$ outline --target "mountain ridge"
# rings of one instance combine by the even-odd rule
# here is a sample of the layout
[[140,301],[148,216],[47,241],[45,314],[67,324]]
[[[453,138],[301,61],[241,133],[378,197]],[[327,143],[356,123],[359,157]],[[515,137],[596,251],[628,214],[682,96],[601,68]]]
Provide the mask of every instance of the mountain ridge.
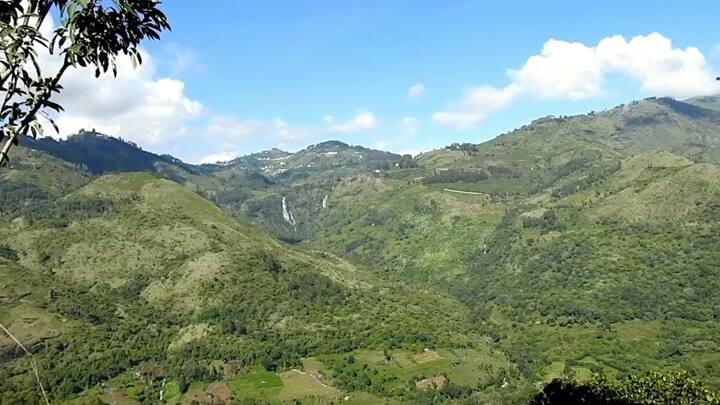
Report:
[[[316,394],[329,403],[348,396],[366,404],[392,400],[410,403],[525,403],[542,385],[555,378],[586,380],[595,372],[610,377],[682,368],[714,388],[720,387],[718,294],[720,238],[720,164],[714,161],[720,126],[712,109],[669,100],[650,99],[600,112],[572,117],[547,117],[482,144],[456,144],[411,158],[330,141],[291,154],[278,150],[263,151],[229,165],[184,166],[161,160],[145,172],[93,174],[84,167],[23,146],[0,179],[0,277],[8,283],[0,288],[0,319],[33,347],[53,398],[72,401],[151,401],[162,392],[171,404],[225,392],[240,401],[304,401]],[[11,341],[0,339],[0,402],[36,402],[32,376]],[[696,102],[710,107],[715,100],[705,98]],[[442,381],[443,387],[427,388],[431,381]],[[297,382],[303,372],[316,378]]]
[[[92,173],[99,174],[108,172],[147,171],[157,171],[155,165],[160,162],[175,165],[189,171],[205,167],[211,170],[258,160],[283,158],[315,152],[320,153],[328,153],[350,150],[370,152],[382,152],[361,146],[354,146],[338,140],[331,140],[309,145],[299,151],[292,153],[275,148],[248,154],[229,161],[196,165],[188,163],[169,155],[146,152],[134,143],[92,131],[83,131],[64,140],[56,140],[47,137],[35,140],[30,138],[24,140],[24,146],[46,152],[74,163],[85,164]],[[656,123],[656,120],[672,120],[671,111],[679,115],[711,122],[714,125],[720,122],[720,96],[705,96],[683,100],[678,100],[665,97],[652,97],[619,105],[599,112],[593,112],[571,116],[548,116],[537,119],[519,129],[501,134],[496,137],[476,145],[496,143],[525,131],[532,131],[533,127],[579,120],[584,121],[601,118],[618,120],[619,128],[627,130],[639,124],[647,126]],[[107,152],[108,148],[121,155],[130,150],[137,156],[134,162],[127,162],[128,159],[114,159]],[[107,164],[103,165],[96,161],[101,159],[93,154],[102,154],[102,159]],[[639,111],[639,115],[652,114],[652,116],[636,117],[634,111]],[[77,154],[71,152],[72,148],[80,148]],[[653,110],[647,108],[653,105],[660,107]],[[586,128],[586,131],[597,130],[597,128]],[[394,156],[400,155],[381,151]],[[424,153],[432,153],[441,149]],[[640,123],[639,119],[646,120]]]

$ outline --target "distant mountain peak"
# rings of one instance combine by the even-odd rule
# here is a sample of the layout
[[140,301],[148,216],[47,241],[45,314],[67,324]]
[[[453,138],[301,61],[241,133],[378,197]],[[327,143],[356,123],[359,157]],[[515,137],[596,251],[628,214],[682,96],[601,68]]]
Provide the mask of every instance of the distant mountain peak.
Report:
[[82,130],[66,139],[57,140],[49,137],[34,139],[26,136],[21,142],[22,146],[47,153],[58,158],[74,163],[83,165],[91,172],[95,174],[102,174],[112,172],[124,172],[143,171],[158,172],[158,164],[170,164],[187,170],[192,168],[180,160],[170,155],[159,155],[144,150],[138,145],[131,141],[101,133],[94,130],[88,131]]
[[[293,154],[275,147],[274,147],[274,148],[255,153],[248,156],[247,157],[258,159],[271,159],[284,158]],[[238,158],[243,160],[243,157]]]

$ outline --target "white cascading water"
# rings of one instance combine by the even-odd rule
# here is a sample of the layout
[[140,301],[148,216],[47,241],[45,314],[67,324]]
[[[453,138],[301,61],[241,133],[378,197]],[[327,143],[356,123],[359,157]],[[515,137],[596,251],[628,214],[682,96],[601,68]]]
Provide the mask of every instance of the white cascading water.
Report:
[[287,222],[292,225],[295,230],[296,228],[296,222],[292,214],[288,209],[287,204],[286,197],[283,197],[282,202],[282,207],[283,219]]

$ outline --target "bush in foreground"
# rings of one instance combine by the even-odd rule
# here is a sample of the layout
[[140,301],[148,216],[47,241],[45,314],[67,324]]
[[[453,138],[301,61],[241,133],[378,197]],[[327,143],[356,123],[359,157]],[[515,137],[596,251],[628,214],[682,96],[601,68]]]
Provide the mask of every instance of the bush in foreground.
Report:
[[554,380],[544,387],[543,391],[537,394],[531,401],[531,405],[583,404],[624,405],[677,404],[675,405],[706,404],[711,405],[720,404],[720,394],[707,389],[698,381],[684,371],[671,373],[650,373],[644,376],[631,376],[615,381],[610,381],[602,377],[596,377],[589,382],[583,384],[573,381]]

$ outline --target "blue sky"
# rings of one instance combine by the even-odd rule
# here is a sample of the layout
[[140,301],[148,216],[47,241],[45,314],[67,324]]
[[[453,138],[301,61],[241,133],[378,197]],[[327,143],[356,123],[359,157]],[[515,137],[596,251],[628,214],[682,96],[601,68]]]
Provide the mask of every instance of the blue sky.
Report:
[[[720,4],[716,1],[609,1],[597,2],[561,1],[412,1],[406,0],[322,1],[216,0],[211,2],[167,1],[163,6],[174,28],[160,42],[144,44],[153,66],[139,76],[144,88],[156,88],[162,98],[177,104],[167,110],[168,117],[147,130],[141,124],[154,121],[151,106],[135,113],[113,112],[132,123],[106,119],[90,110],[68,110],[67,129],[90,124],[136,142],[153,151],[170,153],[192,162],[249,153],[276,146],[291,150],[328,139],[412,154],[460,141],[481,142],[544,115],[565,115],[597,110],[649,95],[689,96],[718,91],[710,81],[720,64],[720,31],[717,26]],[[122,90],[133,86],[120,77]],[[171,78],[161,86],[149,86]],[[413,97],[408,92],[417,84]]]

